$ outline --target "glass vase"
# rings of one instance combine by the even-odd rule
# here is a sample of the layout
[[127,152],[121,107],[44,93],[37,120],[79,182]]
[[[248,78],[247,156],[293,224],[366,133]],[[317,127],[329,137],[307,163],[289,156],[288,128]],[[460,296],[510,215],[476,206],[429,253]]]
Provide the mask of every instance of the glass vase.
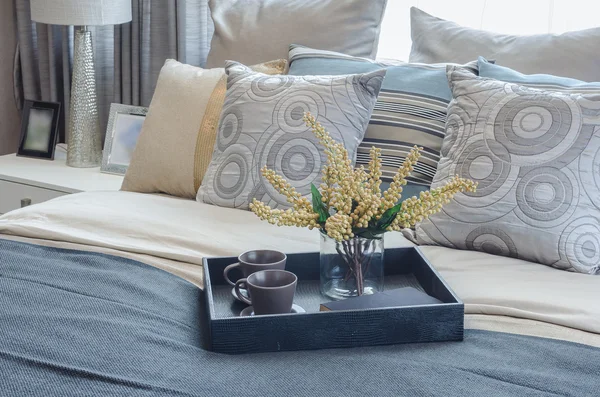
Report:
[[383,237],[370,239],[369,238],[355,237],[346,241],[338,242],[321,232],[320,257],[320,290],[322,295],[330,299],[339,300],[383,291],[384,283],[384,246]]

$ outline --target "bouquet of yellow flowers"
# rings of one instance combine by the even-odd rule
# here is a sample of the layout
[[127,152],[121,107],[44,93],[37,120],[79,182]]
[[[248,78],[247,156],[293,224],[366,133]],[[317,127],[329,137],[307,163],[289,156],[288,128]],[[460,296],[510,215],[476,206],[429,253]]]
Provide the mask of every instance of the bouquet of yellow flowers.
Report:
[[403,228],[411,228],[431,215],[441,211],[443,205],[449,202],[454,195],[460,192],[475,192],[477,184],[473,181],[455,176],[443,186],[420,193],[419,197],[409,198],[399,203],[406,180],[419,160],[422,148],[414,147],[398,170],[386,192],[381,192],[381,152],[379,148],[373,147],[370,151],[370,161],[366,169],[363,165],[354,169],[344,145],[333,140],[329,134],[311,114],[305,113],[304,120],[325,148],[327,162],[322,171],[322,183],[319,190],[312,184],[312,202],[298,192],[281,176],[266,167],[262,168],[261,173],[278,192],[286,197],[292,207],[286,210],[274,209],[254,198],[249,208],[261,219],[280,226],[291,226],[317,228],[339,242],[346,241],[358,236],[370,239],[377,238],[387,231],[398,231]]

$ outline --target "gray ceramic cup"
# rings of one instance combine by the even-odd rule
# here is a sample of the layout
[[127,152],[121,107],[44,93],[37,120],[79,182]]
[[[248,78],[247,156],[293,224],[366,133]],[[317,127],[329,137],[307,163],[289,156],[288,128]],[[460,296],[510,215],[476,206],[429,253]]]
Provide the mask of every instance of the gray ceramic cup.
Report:
[[[266,270],[253,273],[245,279],[238,280],[235,286],[235,290],[236,294],[241,301],[253,306],[254,314],[258,315],[271,314],[280,314],[291,313],[292,306],[297,284],[297,276],[289,271],[281,270]],[[240,291],[241,287],[249,292],[250,299],[246,298]]]
[[284,270],[285,268],[287,258],[285,254],[281,252],[272,250],[253,250],[245,252],[238,257],[238,262],[228,266],[224,270],[224,278],[230,285],[234,286],[237,284],[228,277],[228,273],[235,268],[239,268],[243,274],[243,278],[246,278],[255,272],[264,270],[277,269]]

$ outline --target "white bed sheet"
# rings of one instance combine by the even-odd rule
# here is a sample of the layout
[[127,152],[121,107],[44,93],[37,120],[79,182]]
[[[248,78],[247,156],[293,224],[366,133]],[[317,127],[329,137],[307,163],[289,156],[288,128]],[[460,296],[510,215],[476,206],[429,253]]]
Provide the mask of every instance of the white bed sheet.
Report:
[[[66,196],[44,203],[12,212],[0,217],[0,235],[50,245],[113,253],[135,258],[165,269],[201,285],[201,261],[204,256],[236,256],[245,250],[261,248],[270,248],[288,252],[319,251],[319,231],[295,228],[280,228],[261,221],[249,212],[212,206],[170,197],[123,192],[94,192]],[[566,272],[533,263],[476,252],[459,251],[446,248],[421,246],[424,253],[465,304],[465,313],[473,316],[466,321],[480,328],[514,332],[576,340],[600,346],[600,277]],[[399,233],[388,233],[385,242],[387,248],[413,245]],[[578,336],[569,339],[566,335]],[[486,322],[482,318],[494,319]],[[525,319],[516,322],[511,319]]]

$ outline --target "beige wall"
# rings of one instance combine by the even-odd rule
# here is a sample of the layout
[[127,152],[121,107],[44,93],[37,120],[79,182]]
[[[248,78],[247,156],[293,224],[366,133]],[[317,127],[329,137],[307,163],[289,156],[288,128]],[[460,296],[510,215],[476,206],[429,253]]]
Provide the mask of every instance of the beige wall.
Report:
[[17,147],[20,127],[20,117],[15,105],[13,94],[13,60],[16,43],[16,30],[14,12],[14,4],[13,0],[0,0],[0,155],[15,152]]

